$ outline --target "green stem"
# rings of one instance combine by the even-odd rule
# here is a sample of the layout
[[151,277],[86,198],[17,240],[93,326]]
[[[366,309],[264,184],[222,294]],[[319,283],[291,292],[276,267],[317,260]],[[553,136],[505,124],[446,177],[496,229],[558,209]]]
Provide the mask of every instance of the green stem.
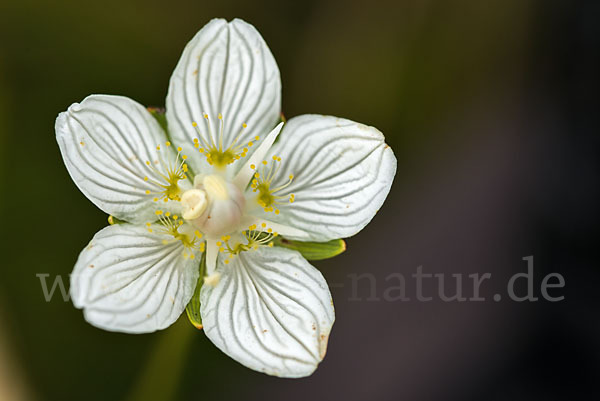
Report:
[[189,344],[197,331],[189,325],[186,318],[182,318],[166,330],[162,332],[142,371],[125,400],[130,401],[145,401],[154,399],[167,401],[175,399],[179,383],[186,359]]

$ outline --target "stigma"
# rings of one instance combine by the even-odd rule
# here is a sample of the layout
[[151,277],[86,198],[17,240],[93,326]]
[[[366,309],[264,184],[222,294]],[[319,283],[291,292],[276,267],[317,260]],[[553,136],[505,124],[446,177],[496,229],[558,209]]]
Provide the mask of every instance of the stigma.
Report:
[[158,228],[150,222],[146,223],[148,231],[152,233],[156,230],[157,233],[166,235],[172,237],[169,239],[163,239],[163,244],[166,245],[180,241],[184,248],[183,253],[184,258],[194,259],[196,251],[205,252],[205,242],[202,240],[203,234],[193,228],[177,215],[169,212],[164,212],[158,209],[155,213],[158,219]]
[[281,165],[281,158],[273,155],[270,167],[266,167],[270,164],[265,159],[258,167],[253,164],[249,167],[255,171],[252,180],[251,187],[253,191],[258,193],[256,200],[259,205],[263,208],[265,212],[273,212],[278,215],[280,212],[276,205],[288,202],[292,204],[295,200],[295,194],[283,195],[281,192],[291,184],[294,178],[293,173],[289,175],[287,183],[274,188],[271,185],[279,170]]
[[[153,172],[157,179],[150,178],[146,175],[143,180],[153,184],[157,187],[157,191],[145,190],[147,195],[153,194],[156,196],[152,199],[156,202],[160,200],[167,202],[170,200],[180,201],[181,189],[179,185],[179,181],[187,179],[188,167],[186,163],[187,155],[181,155],[182,148],[177,148],[177,153],[175,158],[170,157],[170,152],[163,158],[160,153],[161,149],[160,144],[156,148],[158,155],[158,160],[154,162],[146,161],[148,168]],[[167,148],[171,147],[171,143],[168,141],[164,144]],[[160,165],[160,169],[155,166],[155,164]]]
[[217,238],[235,231],[239,229],[245,207],[245,199],[243,194],[237,186],[225,180],[222,176],[216,174],[196,177],[193,189],[184,192],[181,198],[181,203],[184,219],[207,235]]
[[[218,118],[220,122],[219,129],[219,133],[214,137],[210,123],[207,124],[208,128],[208,135],[203,135],[195,121],[191,123],[196,130],[200,139],[194,137],[194,147],[198,149],[200,153],[204,154],[208,163],[220,169],[224,169],[227,165],[231,164],[247,155],[248,148],[254,146],[252,141],[240,145],[238,141],[247,126],[246,123],[242,124],[242,128],[236,138],[229,144],[224,144],[224,120],[222,114],[218,113]],[[204,117],[208,122],[209,116],[204,113]],[[257,136],[253,139],[257,141],[261,138]]]

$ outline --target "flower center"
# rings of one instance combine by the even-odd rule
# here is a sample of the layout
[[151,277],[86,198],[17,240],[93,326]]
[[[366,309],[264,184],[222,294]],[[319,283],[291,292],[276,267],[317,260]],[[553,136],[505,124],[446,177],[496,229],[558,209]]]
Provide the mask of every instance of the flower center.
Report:
[[[194,145],[201,153],[205,155],[208,163],[220,169],[224,168],[228,165],[246,156],[249,147],[253,146],[252,140],[246,144],[239,144],[237,143],[247,125],[244,123],[240,132],[234,140],[225,148],[223,143],[224,139],[224,120],[222,114],[218,113],[218,118],[220,122],[220,127],[218,135],[215,139],[213,135],[210,122],[207,124],[208,128],[208,134],[207,138],[201,132],[196,122],[191,123],[196,130],[200,139],[194,138]],[[204,113],[204,118],[209,122],[209,116]],[[254,140],[258,141],[261,137],[256,136]]]
[[[167,235],[172,237],[172,239],[164,239],[163,244],[167,245],[171,243],[179,241],[184,246],[183,257],[193,259],[195,258],[193,251],[198,250],[203,253],[205,249],[205,242],[200,240],[203,235],[188,224],[184,224],[184,221],[177,215],[173,215],[169,212],[164,212],[158,209],[155,213],[158,218],[159,227],[155,229],[159,233]],[[155,231],[151,222],[146,223],[147,228],[150,233]]]
[[233,184],[227,181],[219,174],[210,175],[197,177],[194,188],[187,191],[181,196],[181,204],[183,211],[183,217],[192,224],[203,232],[213,237],[219,237],[230,233],[239,228],[245,206],[245,199],[239,188]]
[[289,186],[294,178],[293,174],[288,175],[289,181],[280,186],[271,189],[271,185],[281,165],[281,158],[273,155],[271,164],[269,168],[267,167],[269,163],[265,160],[260,164],[258,169],[253,163],[250,167],[255,171],[251,186],[254,192],[258,192],[256,200],[258,204],[264,208],[265,212],[270,212],[274,211],[276,215],[281,212],[272,205],[283,204],[286,200],[293,204],[295,198],[295,194],[283,195],[279,193]]
[[232,244],[231,236],[227,235],[220,238],[222,239],[216,243],[219,248],[219,252],[225,253],[229,256],[223,263],[228,264],[234,257],[242,252],[256,250],[261,246],[273,247],[273,238],[277,237],[278,233],[267,227],[266,223],[262,223],[261,230],[257,230],[257,225],[255,224],[249,226],[247,231],[244,230],[242,242],[245,238],[245,243],[238,241]]
[[[153,200],[156,201],[162,200],[167,203],[170,200],[180,200],[180,195],[181,191],[178,182],[187,178],[188,167],[185,162],[187,155],[181,155],[182,148],[177,148],[177,154],[175,158],[169,157],[169,153],[164,157],[160,154],[161,147],[159,144],[156,148],[158,152],[158,159],[153,163],[146,160],[146,164],[151,171],[154,172],[158,179],[152,179],[147,176],[144,177],[144,180],[153,184],[157,187],[157,191],[146,190],[147,195],[152,194],[156,195]],[[170,148],[171,143],[167,141],[165,145]],[[160,165],[161,170],[154,165]]]

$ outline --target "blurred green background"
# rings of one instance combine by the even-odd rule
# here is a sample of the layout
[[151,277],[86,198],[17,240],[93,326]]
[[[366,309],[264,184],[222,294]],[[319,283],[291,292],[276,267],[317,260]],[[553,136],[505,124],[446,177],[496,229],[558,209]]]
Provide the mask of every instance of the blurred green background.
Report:
[[[2,181],[2,262],[0,288],[0,399],[4,400],[271,399],[419,400],[488,399],[592,399],[599,363],[597,301],[589,302],[599,278],[589,246],[597,221],[597,118],[588,103],[598,65],[592,51],[598,43],[598,6],[592,2],[496,1],[250,1],[186,2],[106,0],[102,2],[3,0],[0,6],[0,149]],[[213,17],[242,18],[259,29],[279,64],[283,86],[283,110],[287,118],[306,113],[331,114],[379,127],[398,158],[398,173],[389,199],[371,224],[358,236],[348,240],[348,251],[335,259],[314,263],[332,284],[337,316],[327,358],[311,378],[294,381],[268,377],[244,368],[221,353],[184,319],[162,333],[135,336],[105,332],[86,324],[80,311],[57,296],[45,303],[37,273],[68,277],[79,252],[107,220],[74,186],[64,166],[53,133],[57,114],[92,93],[123,94],[149,106],[163,106],[171,73],[186,42]],[[397,303],[352,301],[347,274],[373,272],[382,286],[388,273],[401,272],[409,276],[419,264],[429,271],[453,273],[490,272],[502,278],[523,269],[521,257],[534,254],[541,272],[561,271],[567,279],[567,301],[557,304],[467,303]],[[361,283],[360,291],[369,291],[369,283]]]

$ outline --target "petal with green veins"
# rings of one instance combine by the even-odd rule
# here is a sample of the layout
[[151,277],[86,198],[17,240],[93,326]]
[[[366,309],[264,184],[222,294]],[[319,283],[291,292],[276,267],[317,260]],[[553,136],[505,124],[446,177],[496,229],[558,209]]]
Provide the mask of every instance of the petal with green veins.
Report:
[[149,232],[146,228],[125,224],[107,226],[97,233],[86,248],[80,254],[71,277],[71,295],[74,305],[78,308],[83,309],[86,320],[94,326],[111,331],[131,333],[148,333],[168,327],[179,317],[192,297],[199,273],[198,268],[200,252],[195,250],[195,258],[183,257],[184,247],[179,241],[169,241],[165,244],[167,236]]
[[227,265],[220,265],[221,279],[215,286],[205,284],[201,291],[201,312],[205,333],[223,352],[249,368],[279,377],[302,377],[310,375],[325,356],[329,336],[335,317],[332,299],[326,282],[321,273],[307,262],[298,252],[282,248],[262,247],[255,251],[242,252]]
[[344,119],[329,116],[303,115],[289,120],[280,134],[280,140],[271,148],[270,155],[275,155],[281,159],[281,168],[271,184],[272,188],[286,188],[277,192],[281,199],[276,205],[275,212],[267,212],[259,209],[254,215],[296,228],[308,233],[308,237],[288,235],[290,239],[321,241],[350,237],[360,231],[373,217],[384,201],[390,189],[396,170],[396,159],[390,147],[385,143],[383,134],[375,128]]
[[[74,182],[87,197],[103,211],[117,218],[134,223],[140,223],[146,221],[151,217],[156,206],[154,200],[159,192],[166,191],[159,184],[168,184],[164,176],[169,174],[160,161],[174,160],[176,156],[172,149],[164,145],[167,140],[162,129],[146,108],[132,100],[123,96],[92,95],[83,100],[80,104],[76,103],[70,106],[66,112],[60,113],[56,121],[56,137],[66,166]],[[162,145],[161,152],[156,149]]]
[[[166,103],[166,113],[171,137],[189,152],[194,151],[194,137],[209,144],[211,134],[217,144],[222,143],[225,149],[237,139],[236,143],[244,145],[269,132],[279,120],[281,105],[281,81],[278,67],[272,54],[261,36],[253,26],[239,19],[228,22],[222,19],[213,19],[188,43],[171,77]],[[196,173],[207,171],[208,165],[200,158],[192,158],[193,168]],[[247,147],[247,152],[241,152],[250,156],[256,145]],[[235,171],[242,166],[239,162],[233,165]],[[222,139],[218,137],[222,129]]]

